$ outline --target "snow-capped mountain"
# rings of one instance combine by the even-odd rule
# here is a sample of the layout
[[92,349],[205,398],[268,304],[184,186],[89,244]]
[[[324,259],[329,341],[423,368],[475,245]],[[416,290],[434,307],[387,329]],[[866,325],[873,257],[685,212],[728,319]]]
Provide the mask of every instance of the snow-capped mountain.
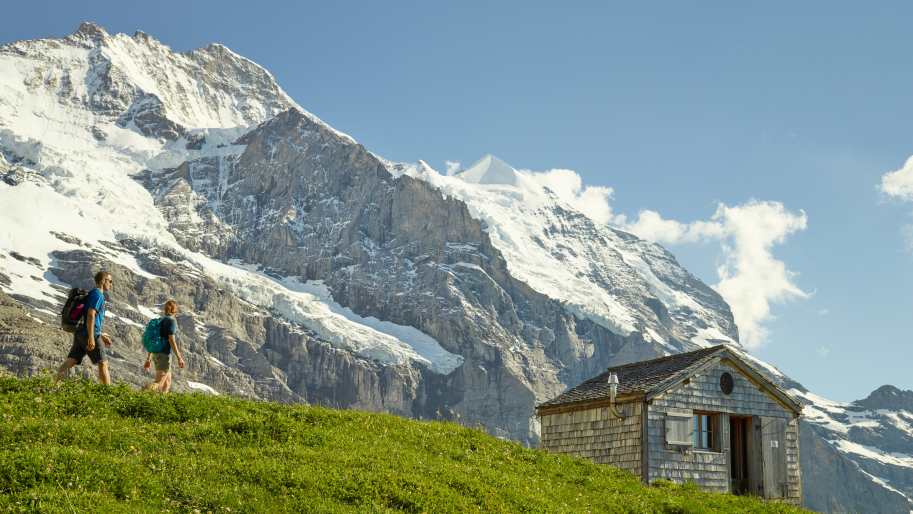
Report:
[[[913,512],[913,400],[913,391],[903,391],[886,384],[873,392],[867,398],[847,404],[828,400],[801,388],[795,388],[789,392],[807,404],[803,413],[807,422],[803,428],[802,452],[809,446],[812,458],[803,458],[803,471],[818,487],[807,492],[806,502],[823,511],[862,512]],[[841,480],[848,472],[881,486],[881,490],[863,488],[857,483]]]
[[[538,435],[532,407],[614,364],[725,342],[738,347],[738,333],[728,306],[716,292],[683,269],[664,248],[595,222],[525,173],[490,155],[454,176],[443,176],[426,165],[393,163],[375,155],[294,103],[265,69],[219,45],[178,54],[146,34],[112,35],[87,22],[65,38],[22,41],[0,46],[0,311],[0,366],[21,374],[55,366],[65,353],[66,337],[52,326],[64,292],[72,285],[84,286],[94,270],[107,267],[116,275],[107,328],[116,337],[112,368],[116,378],[141,383],[139,331],[166,298],[176,298],[183,308],[178,323],[189,356],[181,387],[285,401],[300,401],[478,423],[499,435],[533,443]],[[833,475],[816,474],[815,460],[824,455],[843,465],[826,468],[852,487],[808,497],[811,508],[854,510],[856,497],[877,499],[890,513],[913,497],[909,413],[873,404],[841,406],[815,396],[759,360],[758,364],[810,403],[802,455],[806,491],[822,492]]]
[[401,168],[405,173],[432,184],[447,195],[466,203],[473,217],[484,222],[492,242],[505,256],[511,273],[540,292],[565,303],[566,307],[580,317],[590,319],[624,337],[636,333],[644,339],[665,346],[665,351],[676,352],[686,349],[723,343],[737,344],[738,336],[729,308],[719,295],[682,268],[671,254],[660,246],[597,223],[560,199],[555,193],[496,157],[489,155],[453,177],[443,176],[424,164]]

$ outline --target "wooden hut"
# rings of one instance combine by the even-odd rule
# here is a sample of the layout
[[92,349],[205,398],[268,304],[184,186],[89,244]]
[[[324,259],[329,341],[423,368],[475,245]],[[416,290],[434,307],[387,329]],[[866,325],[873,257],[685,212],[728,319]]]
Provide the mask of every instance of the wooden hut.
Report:
[[736,351],[722,345],[695,351],[611,368],[537,407],[541,430],[541,447],[551,452],[580,456],[628,470],[649,483],[663,479],[679,482],[692,481],[705,490],[755,495],[799,504],[801,499],[801,482],[799,458],[799,420],[801,405],[760,373]]

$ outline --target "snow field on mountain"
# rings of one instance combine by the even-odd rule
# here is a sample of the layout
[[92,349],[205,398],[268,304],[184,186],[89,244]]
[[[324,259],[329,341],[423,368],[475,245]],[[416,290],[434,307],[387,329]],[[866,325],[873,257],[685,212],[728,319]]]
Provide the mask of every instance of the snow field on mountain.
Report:
[[215,395],[219,395],[218,391],[206,384],[192,381],[188,381],[187,384],[190,389],[193,390]]
[[845,453],[850,453],[886,464],[910,468],[913,468],[913,456],[900,453],[893,453],[885,452],[876,448],[852,442],[845,439],[834,439],[831,443]]
[[[567,302],[569,308],[583,317],[594,318],[618,334],[627,335],[635,330],[635,317],[627,307],[585,278],[580,277],[576,272],[586,262],[581,262],[576,266],[569,264],[555,254],[543,250],[540,244],[549,244],[544,238],[542,221],[535,211],[547,205],[547,198],[517,175],[515,185],[467,182],[457,177],[443,176],[426,165],[412,168],[407,173],[434,186],[450,197],[456,198],[467,204],[471,215],[482,222],[493,243],[504,255],[511,273],[545,295]],[[584,304],[581,299],[590,300]]]
[[399,325],[372,317],[362,317],[334,301],[328,288],[320,281],[302,282],[289,276],[279,280],[257,271],[255,266],[232,261],[230,266],[215,262],[208,262],[206,270],[212,275],[220,277],[222,282],[232,285],[242,298],[258,305],[269,304],[287,319],[307,327],[332,344],[348,349],[357,355],[391,364],[402,364],[410,360],[421,363],[438,373],[448,374],[462,364],[463,357],[448,352],[433,338],[413,327]]
[[[624,241],[612,230],[578,218],[584,216],[524,172],[515,170],[496,158],[487,156],[474,166],[454,176],[442,175],[421,161],[417,166],[401,165],[399,169],[387,160],[388,168],[395,173],[404,173],[429,183],[446,195],[464,201],[473,217],[481,221],[493,244],[504,256],[511,274],[541,293],[565,303],[568,309],[583,318],[589,319],[623,336],[639,330],[652,339],[677,351],[651,327],[638,324],[639,313],[612,289],[623,289],[629,292],[641,291],[658,299],[670,310],[688,310],[708,321],[705,308],[687,294],[671,287],[657,277],[652,266],[643,259],[643,249],[632,245],[650,243]],[[690,341],[703,347],[733,340],[710,321],[709,326],[695,327]],[[613,287],[603,281],[610,279],[614,282]]]

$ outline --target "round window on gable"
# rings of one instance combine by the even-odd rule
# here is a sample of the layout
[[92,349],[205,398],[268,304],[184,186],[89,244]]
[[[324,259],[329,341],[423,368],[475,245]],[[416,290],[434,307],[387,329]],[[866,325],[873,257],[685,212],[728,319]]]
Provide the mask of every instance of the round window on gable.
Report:
[[720,378],[720,388],[724,394],[728,395],[732,392],[734,385],[734,381],[732,376],[729,372],[724,372]]

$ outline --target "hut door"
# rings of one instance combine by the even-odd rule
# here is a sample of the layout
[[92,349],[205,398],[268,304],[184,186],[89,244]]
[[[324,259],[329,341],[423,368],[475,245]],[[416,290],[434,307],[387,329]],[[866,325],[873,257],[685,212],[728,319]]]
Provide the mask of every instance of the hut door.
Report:
[[785,498],[787,485],[785,436],[786,420],[780,418],[766,417],[761,417],[761,447],[763,482],[763,497],[768,498]]
[[750,473],[749,458],[749,443],[751,439],[752,432],[751,417],[745,417],[729,416],[729,422],[730,428],[729,432],[730,440],[730,463],[731,493],[739,495],[749,493],[750,489],[749,477]]

